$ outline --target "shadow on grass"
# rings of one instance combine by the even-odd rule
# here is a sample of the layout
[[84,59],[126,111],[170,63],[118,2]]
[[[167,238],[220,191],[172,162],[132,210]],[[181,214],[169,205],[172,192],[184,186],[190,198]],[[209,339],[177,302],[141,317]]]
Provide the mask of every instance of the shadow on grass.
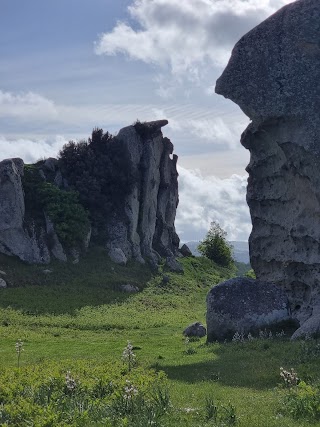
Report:
[[235,387],[242,387],[260,390],[275,387],[280,383],[279,369],[291,360],[294,349],[289,341],[267,340],[258,340],[251,343],[240,344],[232,343],[209,346],[207,351],[212,352],[212,359],[205,362],[200,362],[190,363],[192,356],[184,356],[185,364],[168,366],[157,366],[156,368],[164,371],[170,379],[190,383],[195,383],[205,381],[210,381],[219,383],[226,386]]
[[103,248],[95,248],[88,252],[86,256],[82,258],[78,264],[58,262],[54,262],[49,265],[27,265],[16,258],[0,255],[0,270],[6,271],[5,279],[10,287],[1,291],[0,307],[5,308],[9,307],[20,310],[27,314],[33,315],[42,314],[74,314],[76,310],[86,306],[97,306],[108,304],[120,303],[126,300],[131,294],[121,292],[121,285],[130,284],[142,289],[152,276],[151,270],[146,266],[137,263],[131,262],[126,266],[117,265],[111,262]]

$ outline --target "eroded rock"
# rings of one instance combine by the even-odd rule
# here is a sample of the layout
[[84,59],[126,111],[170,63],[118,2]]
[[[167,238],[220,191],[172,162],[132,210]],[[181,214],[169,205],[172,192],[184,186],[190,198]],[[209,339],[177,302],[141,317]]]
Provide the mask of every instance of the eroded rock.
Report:
[[286,6],[247,34],[234,47],[228,66],[217,82],[216,92],[236,102],[252,121],[242,136],[241,142],[250,152],[250,162],[247,168],[249,175],[247,196],[253,227],[249,241],[251,263],[258,279],[275,283],[287,292],[293,315],[301,323],[301,329],[295,336],[320,330],[320,318],[317,314],[320,303],[320,152],[320,44],[320,4],[318,0],[300,0]]
[[173,154],[173,146],[170,140],[162,135],[161,128],[167,124],[167,120],[160,120],[126,127],[120,130],[117,136],[117,143],[121,145],[121,151],[130,159],[128,168],[137,179],[130,193],[123,202],[120,209],[111,220],[108,225],[108,238],[107,247],[111,248],[115,246],[121,249],[128,259],[133,258],[143,263],[146,258],[151,264],[156,267],[162,257],[174,258],[178,251],[179,245],[179,239],[175,231],[174,222],[178,203],[177,156]]
[[281,332],[281,330],[292,325],[292,321],[288,298],[284,290],[274,284],[257,280],[242,277],[228,280],[213,287],[207,297],[207,338],[209,342],[220,341],[227,339],[231,340],[236,333],[258,335],[259,331],[264,329]]

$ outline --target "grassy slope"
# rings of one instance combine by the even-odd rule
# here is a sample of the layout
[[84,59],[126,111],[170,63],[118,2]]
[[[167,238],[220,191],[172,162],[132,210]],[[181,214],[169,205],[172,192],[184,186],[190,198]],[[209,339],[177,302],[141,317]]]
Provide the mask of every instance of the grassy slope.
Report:
[[[172,402],[176,409],[169,424],[173,426],[204,426],[201,416],[207,397],[212,397],[226,404],[230,401],[235,406],[242,427],[309,426],[309,421],[296,421],[279,414],[279,394],[274,390],[280,381],[279,372],[280,366],[296,368],[303,378],[316,377],[318,368],[319,356],[307,357],[302,343],[294,343],[284,340],[258,340],[253,342],[205,345],[205,339],[187,345],[195,350],[193,354],[186,354],[182,333],[183,328],[193,321],[205,321],[205,297],[211,286],[229,277],[233,272],[218,267],[207,260],[199,258],[183,259],[185,275],[164,272],[170,279],[169,283],[163,284],[161,275],[154,275],[145,267],[134,264],[124,267],[111,264],[102,250],[95,249],[78,265],[57,263],[50,266],[52,274],[43,274],[45,267],[23,265],[12,258],[0,257],[0,270],[5,270],[7,282],[21,285],[0,291],[0,353],[1,365],[7,369],[14,367],[16,363],[14,344],[19,337],[25,342],[25,351],[22,355],[22,366],[68,360],[68,366],[78,359],[115,363],[120,361],[122,350],[129,339],[137,348],[137,357],[141,367],[151,367],[165,371],[169,379]],[[119,286],[125,283],[137,285],[142,290],[138,294],[130,295],[119,292]]]

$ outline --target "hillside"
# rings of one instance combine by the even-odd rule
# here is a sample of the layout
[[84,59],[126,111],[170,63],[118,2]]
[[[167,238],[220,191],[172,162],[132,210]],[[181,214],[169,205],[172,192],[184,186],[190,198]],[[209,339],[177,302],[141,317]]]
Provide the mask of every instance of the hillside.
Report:
[[[306,412],[304,417],[290,415],[286,405],[287,390],[280,387],[280,367],[294,368],[302,379],[309,383],[317,378],[319,352],[317,340],[308,343],[290,342],[284,337],[270,339],[266,336],[250,341],[206,345],[205,338],[187,341],[182,337],[182,330],[193,321],[205,322],[205,298],[210,287],[232,276],[234,271],[221,268],[204,258],[181,258],[185,273],[180,274],[167,271],[162,265],[159,274],[154,274],[148,267],[132,261],[126,266],[116,265],[109,260],[103,248],[94,248],[78,264],[55,262],[50,265],[50,273],[44,266],[23,264],[15,258],[2,255],[0,259],[0,269],[8,281],[19,282],[20,286],[0,290],[0,331],[2,338],[0,352],[2,362],[0,384],[0,425],[25,427],[35,425],[42,427],[90,426],[143,427],[154,425],[160,427],[211,427],[215,426],[266,427],[308,427],[313,416]],[[122,360],[123,351],[129,339],[132,343],[137,364],[133,366]],[[135,285],[140,291],[132,294],[121,291],[121,285]],[[133,394],[130,407],[122,397],[131,390]],[[23,352],[17,352],[20,338]]]

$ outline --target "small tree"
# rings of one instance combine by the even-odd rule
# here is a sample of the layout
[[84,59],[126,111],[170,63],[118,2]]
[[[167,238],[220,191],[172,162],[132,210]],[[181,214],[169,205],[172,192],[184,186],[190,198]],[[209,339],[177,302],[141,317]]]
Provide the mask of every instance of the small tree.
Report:
[[203,241],[201,241],[198,247],[199,252],[204,256],[208,258],[213,261],[219,265],[227,267],[232,265],[234,262],[232,255],[232,247],[226,239],[227,234],[220,226],[217,222],[213,221],[207,234]]

